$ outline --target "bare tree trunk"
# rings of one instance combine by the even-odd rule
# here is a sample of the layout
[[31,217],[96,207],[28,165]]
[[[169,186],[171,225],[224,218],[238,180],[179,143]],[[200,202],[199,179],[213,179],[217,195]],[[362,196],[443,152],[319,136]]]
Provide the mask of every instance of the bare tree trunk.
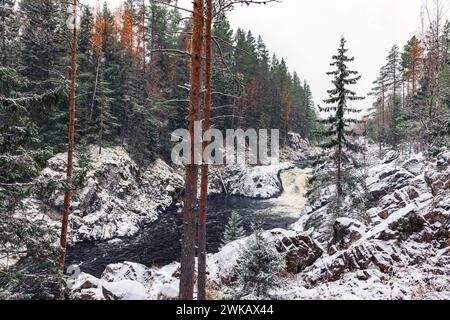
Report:
[[[70,183],[73,172],[74,137],[75,133],[75,112],[76,82],[76,69],[77,33],[77,28],[76,24],[77,20],[76,16],[77,14],[77,0],[73,0],[73,27],[71,55],[72,58],[71,63],[71,86],[69,124],[68,158],[67,167],[67,178]],[[71,191],[70,189],[65,192],[64,201],[64,208],[61,232],[60,243],[62,251],[60,255],[59,264],[61,270],[64,270],[67,245],[68,224],[70,211],[71,197]]]
[[189,113],[189,126],[191,149],[191,160],[186,169],[186,184],[184,200],[183,227],[181,267],[180,286],[180,300],[193,300],[195,269],[196,217],[195,207],[197,198],[198,174],[198,167],[195,163],[195,151],[196,143],[194,133],[195,122],[200,120],[200,113],[202,90],[202,69],[204,4],[204,0],[194,0],[193,5],[193,24],[190,78]]
[[[201,187],[198,235],[198,300],[206,300],[206,256],[207,252],[206,243],[206,228],[208,199],[208,189],[209,183],[208,179],[209,173],[209,166],[207,163],[208,159],[206,159],[204,153],[208,145],[208,141],[203,141],[202,151],[203,155],[203,164],[201,170]],[[206,46],[205,75],[205,89],[204,120],[203,133],[205,133],[211,128],[211,106],[212,102],[211,98],[212,90],[212,23],[213,11],[212,0],[206,0],[207,15],[206,19],[205,42]]]

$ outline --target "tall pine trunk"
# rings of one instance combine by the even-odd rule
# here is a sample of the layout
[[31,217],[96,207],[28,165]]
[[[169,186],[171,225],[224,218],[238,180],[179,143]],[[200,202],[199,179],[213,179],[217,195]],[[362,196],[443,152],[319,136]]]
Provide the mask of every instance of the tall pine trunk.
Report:
[[[209,171],[208,159],[205,157],[204,153],[208,145],[208,141],[203,141],[202,151],[203,157],[203,164],[201,170],[201,187],[198,235],[198,300],[206,300],[206,256],[207,252],[206,243],[206,229],[208,198],[208,187],[209,183],[208,179]],[[211,106],[212,102],[211,98],[212,90],[212,25],[213,9],[212,0],[206,0],[207,15],[206,19],[205,40],[206,55],[205,66],[205,89],[204,120],[203,133],[205,133],[211,128]]]
[[194,133],[195,122],[200,120],[200,112],[202,92],[202,67],[203,45],[203,38],[204,0],[194,0],[193,5],[193,30],[192,37],[190,79],[189,110],[189,128],[191,148],[191,160],[186,169],[186,185],[184,199],[183,226],[181,266],[180,287],[180,300],[193,300],[195,269],[196,217],[195,209],[197,197],[198,175],[198,167],[195,162],[195,151],[196,143]]
[[[68,150],[67,173],[67,179],[70,184],[73,173],[73,156],[74,152],[75,120],[75,112],[76,82],[76,68],[77,32],[77,25],[76,27],[77,19],[77,0],[73,0],[73,28],[71,50],[71,86],[69,119],[69,133]],[[64,199],[64,207],[60,240],[60,244],[62,251],[60,255],[59,264],[61,270],[64,270],[66,254],[67,244],[68,225],[70,210],[71,198],[72,194],[70,189],[65,192]]]

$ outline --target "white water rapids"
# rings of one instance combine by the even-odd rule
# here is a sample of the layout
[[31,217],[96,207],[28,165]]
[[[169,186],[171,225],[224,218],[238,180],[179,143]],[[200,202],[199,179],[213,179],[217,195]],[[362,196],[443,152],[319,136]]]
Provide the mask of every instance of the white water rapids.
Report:
[[283,188],[283,192],[278,198],[267,200],[271,205],[268,214],[279,214],[285,216],[290,216],[298,218],[304,209],[307,203],[306,192],[307,194],[307,182],[312,173],[311,169],[303,169],[297,168],[282,172],[281,177]]

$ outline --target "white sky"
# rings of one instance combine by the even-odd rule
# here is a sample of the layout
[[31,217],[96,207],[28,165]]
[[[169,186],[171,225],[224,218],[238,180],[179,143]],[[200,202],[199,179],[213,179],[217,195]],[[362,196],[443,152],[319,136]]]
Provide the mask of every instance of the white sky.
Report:
[[[396,43],[402,49],[407,40],[419,30],[421,8],[424,0],[283,0],[283,3],[274,3],[266,5],[238,6],[229,16],[233,29],[239,27],[252,30],[253,34],[262,36],[269,50],[276,53],[279,58],[285,58],[291,71],[297,71],[302,80],[306,79],[311,85],[316,104],[323,104],[322,100],[327,98],[327,90],[331,88],[330,78],[326,74],[330,69],[331,56],[336,53],[342,34],[348,40],[349,54],[356,57],[352,67],[361,73],[363,77],[359,85],[355,89],[359,95],[365,95],[369,92],[381,66],[385,63],[385,59],[392,46]],[[360,107],[370,107],[373,100],[367,99],[361,103]],[[180,5],[189,8],[192,0],[180,0]],[[112,6],[122,3],[122,0],[108,0]],[[95,3],[99,0],[84,0],[84,2]],[[449,6],[450,0],[443,0]]]

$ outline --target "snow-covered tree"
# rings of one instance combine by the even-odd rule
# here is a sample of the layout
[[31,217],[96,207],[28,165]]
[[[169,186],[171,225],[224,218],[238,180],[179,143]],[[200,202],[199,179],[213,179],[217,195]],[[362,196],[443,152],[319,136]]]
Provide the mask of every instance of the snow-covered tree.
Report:
[[246,235],[246,233],[242,225],[242,220],[240,216],[236,212],[232,212],[224,233],[222,242],[224,246],[234,241],[244,238]]
[[325,139],[321,146],[324,150],[332,150],[332,159],[335,163],[336,167],[336,187],[338,199],[342,198],[350,190],[344,190],[345,165],[354,161],[352,157],[352,153],[361,151],[361,147],[351,139],[356,135],[353,127],[358,121],[354,115],[362,110],[349,106],[349,102],[364,99],[349,89],[350,86],[357,84],[361,77],[357,71],[350,70],[346,64],[355,60],[347,55],[346,40],[342,37],[337,55],[333,55],[333,61],[330,65],[336,68],[327,74],[333,76],[333,84],[334,88],[328,91],[330,97],[323,102],[331,106],[325,108],[321,108],[321,112],[326,112],[330,114],[328,119],[319,121],[327,126],[327,129],[321,134]]
[[0,64],[5,67],[13,67],[17,65],[17,56],[19,49],[19,44],[18,40],[19,32],[19,22],[17,18],[15,9],[14,8],[15,4],[15,0],[2,0],[0,3]]
[[239,267],[238,271],[240,288],[243,291],[239,292],[241,296],[254,295],[259,298],[266,296],[270,289],[278,286],[280,282],[279,274],[285,267],[284,257],[276,251],[274,245],[264,238],[262,230],[256,230],[254,234],[250,239],[248,243],[241,253],[239,260]]
[[47,105],[59,100],[52,93],[28,96],[21,93],[23,87],[27,85],[27,79],[20,77],[14,69],[0,67],[0,220],[0,296],[4,294],[9,297],[26,298],[50,298],[55,289],[58,285],[56,264],[58,251],[55,245],[56,239],[50,227],[44,218],[46,213],[35,212],[35,217],[22,214],[30,209],[28,203],[22,201],[25,197],[33,196],[37,191],[36,183],[34,179],[42,169],[47,159],[52,156],[51,148],[37,148],[39,141],[38,128],[32,121],[30,115],[30,109]]

